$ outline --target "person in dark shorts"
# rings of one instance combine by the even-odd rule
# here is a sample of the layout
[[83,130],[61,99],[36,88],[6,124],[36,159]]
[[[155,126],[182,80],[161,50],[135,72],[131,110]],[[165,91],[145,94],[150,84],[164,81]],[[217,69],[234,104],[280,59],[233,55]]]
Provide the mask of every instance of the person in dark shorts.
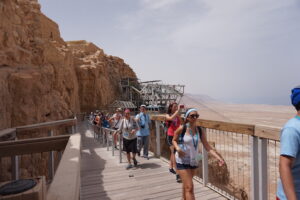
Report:
[[[136,157],[136,153],[138,152],[137,147],[137,135],[136,137],[137,127],[138,129],[136,122],[133,117],[130,116],[130,110],[128,109],[126,109],[124,113],[124,117],[122,120],[119,128],[118,131],[120,131],[123,137],[123,150],[126,151],[128,164],[125,169],[129,169],[133,167],[131,163],[131,159],[133,162],[135,167],[138,163],[135,157]],[[132,158],[131,156],[130,152],[131,154],[132,152]]]
[[215,151],[209,144],[206,137],[205,129],[202,128],[198,129],[196,125],[196,121],[199,115],[196,109],[190,109],[186,112],[185,117],[184,125],[181,126],[175,131],[173,139],[173,145],[176,150],[175,157],[177,170],[182,180],[183,184],[183,199],[193,200],[195,198],[193,186],[193,177],[195,174],[200,159],[199,148],[200,141],[201,141],[206,150],[214,157],[219,161],[219,166],[222,166],[224,163],[224,161]]
[[172,102],[168,107],[166,118],[167,136],[166,141],[167,143],[170,148],[170,155],[169,172],[176,174],[176,180],[177,182],[181,182],[180,176],[176,173],[176,165],[174,151],[174,147],[172,143],[174,132],[180,127],[181,123],[180,112],[180,108],[176,102]]

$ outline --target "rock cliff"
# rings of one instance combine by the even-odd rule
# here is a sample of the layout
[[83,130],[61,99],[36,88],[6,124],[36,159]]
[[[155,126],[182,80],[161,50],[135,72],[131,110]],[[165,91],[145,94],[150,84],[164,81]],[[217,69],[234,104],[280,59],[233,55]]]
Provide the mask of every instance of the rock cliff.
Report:
[[89,111],[110,104],[114,99],[118,98],[119,92],[119,81],[123,76],[136,78],[136,75],[132,70],[122,59],[115,57],[106,55],[103,50],[91,43],[84,41],[79,41],[65,42],[60,36],[58,25],[40,12],[40,6],[36,0],[0,0],[0,129],[21,125],[60,119],[68,118],[79,112]]

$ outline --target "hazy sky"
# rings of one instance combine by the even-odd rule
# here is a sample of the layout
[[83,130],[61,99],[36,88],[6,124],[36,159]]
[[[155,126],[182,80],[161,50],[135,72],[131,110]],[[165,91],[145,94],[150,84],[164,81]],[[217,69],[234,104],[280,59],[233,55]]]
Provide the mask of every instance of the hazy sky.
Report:
[[223,101],[239,103],[289,104],[289,94],[292,87],[300,84],[300,0],[294,0],[39,0],[42,7],[42,12],[59,24],[62,37],[66,40],[85,40],[95,43],[108,54],[123,58],[133,69],[141,80],[162,80],[166,83],[186,85],[186,92],[197,94],[204,94]]

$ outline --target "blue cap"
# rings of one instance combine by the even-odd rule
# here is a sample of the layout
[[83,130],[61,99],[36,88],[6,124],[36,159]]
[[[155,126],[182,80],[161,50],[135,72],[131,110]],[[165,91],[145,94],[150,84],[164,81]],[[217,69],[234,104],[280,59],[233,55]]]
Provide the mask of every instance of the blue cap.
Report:
[[292,89],[291,93],[292,91],[291,96],[291,101],[292,105],[296,106],[297,105],[300,103],[300,85],[298,86],[297,86],[293,89]]

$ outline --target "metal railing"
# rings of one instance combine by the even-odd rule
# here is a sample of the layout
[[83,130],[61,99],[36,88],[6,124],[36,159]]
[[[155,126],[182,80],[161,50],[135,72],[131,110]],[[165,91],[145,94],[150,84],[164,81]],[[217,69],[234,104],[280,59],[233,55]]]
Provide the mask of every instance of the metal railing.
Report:
[[[90,130],[92,130],[95,141],[96,140],[102,144],[102,145],[106,146],[108,152],[110,150],[110,146],[111,148],[112,156],[115,156],[115,151],[116,151],[115,147],[117,147],[117,149],[119,156],[119,163],[122,163],[122,157],[123,139],[122,134],[120,134],[117,130],[109,128],[101,127],[97,125],[90,123]],[[114,137],[117,136],[118,140],[117,144],[116,141],[115,142]]]
[[[55,136],[55,129],[62,127],[70,127],[69,131],[63,133],[68,134],[75,134],[77,119],[67,119],[66,120],[62,120],[16,127],[0,131],[0,136],[3,142],[0,142],[0,157],[2,170],[7,170],[7,172],[11,171],[11,177],[0,177],[1,181],[16,180],[22,177],[32,177],[44,174],[49,182],[53,179],[56,168],[62,156],[62,152],[69,137],[65,135]],[[42,169],[36,170],[34,165],[44,165],[48,166],[46,170]],[[37,131],[37,133],[45,132],[44,137],[40,137],[40,134],[27,134],[33,131]],[[21,169],[20,171],[20,166],[26,166]]]
[[[206,186],[212,189],[229,199],[247,199],[260,200],[275,199],[277,180],[279,176],[278,169],[279,147],[279,142],[280,128],[268,127],[217,121],[198,119],[197,125],[205,128],[208,141],[226,161],[226,166],[219,167],[217,161],[207,154],[206,150],[202,147],[203,160],[201,161],[198,173],[199,180]],[[152,116],[152,120],[155,127],[152,131],[151,136],[152,150],[157,157],[163,156],[169,159],[169,149],[165,142],[165,134],[161,124],[165,121],[165,116]]]

